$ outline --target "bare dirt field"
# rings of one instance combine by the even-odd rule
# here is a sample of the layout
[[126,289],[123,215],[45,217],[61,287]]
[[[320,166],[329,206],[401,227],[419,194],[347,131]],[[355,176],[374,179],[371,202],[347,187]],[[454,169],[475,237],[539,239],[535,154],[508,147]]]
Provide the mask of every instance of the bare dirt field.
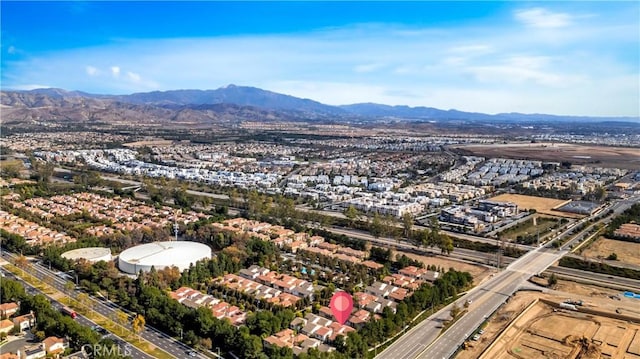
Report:
[[[587,358],[640,359],[640,312],[635,309],[640,301],[621,296],[619,291],[574,283],[561,280],[549,293],[519,292],[514,296],[490,318],[479,340],[466,342],[471,346],[460,352],[456,359],[488,358]],[[539,302],[529,307],[539,297],[558,303],[569,298],[584,301],[584,308],[597,309],[615,315],[616,310],[626,315],[639,318],[636,322],[629,322],[603,315],[597,315],[564,310],[554,311],[552,306]],[[615,296],[621,300],[615,300],[610,297]]]
[[473,277],[475,286],[489,276],[494,270],[482,266],[464,262],[454,259],[450,259],[439,256],[426,256],[403,252],[397,252],[403,254],[412,259],[420,261],[427,265],[433,265],[446,269],[453,268],[458,271],[468,271]]
[[515,194],[501,194],[490,199],[494,201],[503,201],[516,203],[520,209],[534,209],[539,213],[555,216],[559,216],[571,218],[581,218],[585,216],[581,215],[553,210],[554,207],[558,207],[569,201],[567,200],[556,199],[534,196],[530,196]]
[[159,140],[153,140],[141,141],[126,143],[122,145],[125,147],[132,147],[153,146],[168,146],[173,144],[173,140],[169,140],[157,139]]
[[602,237],[600,237],[590,245],[587,249],[582,252],[582,254],[588,257],[605,259],[612,253],[616,253],[618,261],[636,265],[640,265],[640,243],[636,243],[609,239]]
[[482,145],[472,145],[460,146],[456,148],[471,152],[475,155],[487,157],[503,158],[526,159],[559,162],[567,161],[573,164],[587,164],[602,167],[610,167],[632,169],[640,169],[640,149],[636,148],[620,147],[596,146],[558,143],[510,143],[506,144]]

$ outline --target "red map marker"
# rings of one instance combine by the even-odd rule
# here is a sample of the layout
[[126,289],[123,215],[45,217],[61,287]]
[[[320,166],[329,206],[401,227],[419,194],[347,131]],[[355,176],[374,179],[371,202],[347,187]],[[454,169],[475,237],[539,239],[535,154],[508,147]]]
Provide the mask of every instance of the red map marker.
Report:
[[353,307],[353,301],[352,297],[347,292],[342,291],[334,294],[330,302],[330,306],[332,313],[336,319],[341,325],[345,323],[348,319],[352,311]]

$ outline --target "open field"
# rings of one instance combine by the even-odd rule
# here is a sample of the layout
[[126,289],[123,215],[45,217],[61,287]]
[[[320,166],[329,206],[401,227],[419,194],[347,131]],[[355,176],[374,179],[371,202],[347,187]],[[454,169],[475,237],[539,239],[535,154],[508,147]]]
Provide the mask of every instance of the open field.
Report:
[[559,162],[567,161],[573,164],[587,164],[602,167],[610,167],[632,169],[636,170],[640,168],[640,148],[597,146],[557,143],[507,143],[509,144],[475,145],[458,146],[456,148],[467,151],[478,156],[501,158],[528,159],[535,160]]
[[155,140],[151,140],[132,142],[123,144],[124,147],[133,147],[152,146],[169,146],[174,143],[173,142],[172,140],[168,140],[159,139]]
[[[499,233],[500,237],[505,238],[513,242],[516,242],[517,238],[520,237],[519,243],[530,244],[536,242],[538,233],[539,233],[541,239],[555,227],[560,226],[560,219],[556,217],[544,216],[535,213],[534,217],[504,230]],[[536,218],[537,226],[533,226],[533,218]]]
[[451,267],[459,271],[468,271],[473,277],[474,285],[476,285],[489,276],[492,270],[482,266],[464,262],[454,259],[449,259],[439,256],[431,256],[419,255],[411,253],[401,252],[395,252],[401,255],[403,254],[412,259],[420,261],[427,265],[434,265],[447,270]]
[[608,239],[604,237],[600,237],[590,245],[587,249],[582,252],[582,254],[588,257],[605,259],[612,253],[616,253],[618,261],[636,265],[640,265],[640,243],[637,243]]
[[[477,341],[467,341],[471,346],[459,352],[456,359],[498,358],[576,358],[577,345],[564,344],[564,339],[569,335],[591,335],[590,339],[601,341],[600,350],[604,353],[611,353],[611,349],[618,349],[614,356],[583,356],[583,358],[625,358],[640,359],[640,354],[634,354],[639,343],[636,337],[640,336],[640,310],[635,309],[640,301],[622,296],[620,291],[589,285],[578,284],[570,281],[559,280],[554,289],[545,293],[525,292],[518,292],[487,321],[483,328],[484,332]],[[565,313],[553,311],[553,308],[540,302],[533,304],[536,300],[541,298],[558,303],[570,298],[576,300],[583,300],[585,308],[601,310],[614,315],[617,310],[626,315],[639,318],[636,323],[631,323],[609,317],[569,311]],[[622,338],[618,343],[613,342],[620,333]],[[544,348],[545,352],[536,351],[532,348]],[[621,332],[618,326],[628,328]],[[610,297],[615,296],[620,300],[615,300]],[[618,344],[617,348],[609,344]],[[489,349],[490,345],[495,342],[494,346]],[[558,355],[553,355],[554,349]]]
[[556,199],[534,196],[521,195],[517,194],[500,194],[500,195],[490,198],[490,200],[497,201],[503,201],[516,203],[521,210],[535,209],[539,213],[555,216],[559,216],[571,218],[580,218],[585,217],[582,215],[564,212],[554,210],[552,209],[558,207],[570,201],[566,200]]

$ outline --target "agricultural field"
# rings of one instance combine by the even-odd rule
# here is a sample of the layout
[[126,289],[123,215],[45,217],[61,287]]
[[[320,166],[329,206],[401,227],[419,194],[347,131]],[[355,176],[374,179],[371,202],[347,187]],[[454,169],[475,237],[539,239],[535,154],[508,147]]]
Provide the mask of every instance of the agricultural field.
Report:
[[470,152],[474,155],[490,158],[494,157],[519,159],[524,158],[535,160],[559,162],[567,161],[576,164],[587,164],[602,167],[630,169],[635,170],[640,169],[640,149],[636,148],[620,147],[596,146],[559,143],[511,143],[507,144],[477,145],[469,145],[456,147]]
[[553,209],[569,202],[568,200],[555,199],[535,196],[531,196],[515,194],[503,194],[490,198],[490,200],[495,201],[511,202],[516,203],[521,210],[535,209],[537,213],[572,218],[580,218],[585,217],[582,215],[574,214],[565,212],[561,212]]
[[605,259],[614,252],[617,256],[617,260],[621,262],[640,266],[640,243],[631,242],[608,239],[604,237],[600,237],[590,245],[587,249],[582,252],[582,255],[592,258]]

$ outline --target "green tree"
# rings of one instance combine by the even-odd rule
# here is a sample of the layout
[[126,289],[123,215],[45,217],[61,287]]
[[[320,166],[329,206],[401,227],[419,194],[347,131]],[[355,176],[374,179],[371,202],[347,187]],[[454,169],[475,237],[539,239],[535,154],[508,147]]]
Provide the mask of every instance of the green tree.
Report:
[[445,234],[441,234],[440,236],[439,234],[439,241],[438,246],[441,250],[442,253],[446,253],[448,255],[454,250],[453,241],[450,236],[449,236]]
[[378,238],[383,232],[383,226],[382,220],[379,214],[375,213],[371,221],[370,230],[370,232],[374,237]]
[[352,227],[354,225],[355,221],[358,216],[358,210],[352,205],[349,206],[349,207],[345,209],[344,213],[345,217],[349,220],[349,225]]
[[16,161],[14,162],[9,162],[3,163],[0,167],[0,173],[3,177],[16,178],[20,176],[20,171],[25,168],[24,167],[21,162]]
[[411,232],[414,222],[414,217],[411,213],[407,212],[405,212],[402,217],[403,229],[405,238],[406,237],[410,237]]
[[17,281],[5,278],[0,281],[0,303],[15,302],[23,300],[27,296],[24,287]]
[[51,163],[45,162],[41,160],[31,157],[32,170],[33,170],[32,174],[32,178],[41,183],[46,184],[50,182],[50,179],[54,172],[54,165]]
[[454,302],[451,308],[450,313],[451,318],[454,319],[461,313],[461,309],[456,302]]

